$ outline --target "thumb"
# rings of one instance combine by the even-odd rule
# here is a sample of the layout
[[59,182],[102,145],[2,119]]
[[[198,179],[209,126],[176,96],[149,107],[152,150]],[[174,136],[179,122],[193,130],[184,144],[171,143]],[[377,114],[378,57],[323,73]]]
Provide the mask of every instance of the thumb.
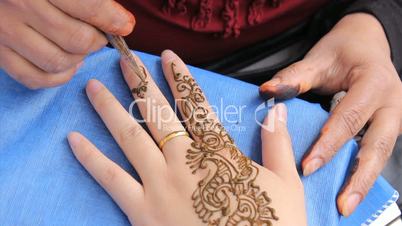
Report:
[[264,167],[265,167],[282,178],[299,178],[296,168],[293,150],[291,144],[291,140],[287,130],[287,110],[284,104],[281,103],[276,105],[269,111],[268,115],[264,121],[264,126],[263,124],[261,133],[262,143],[262,159]]
[[305,59],[295,63],[284,69],[280,71],[269,81],[260,86],[260,94],[262,98],[269,99],[273,97],[277,99],[287,99],[292,98],[302,93],[304,93],[317,86],[317,82],[323,71],[318,69],[318,64],[313,64]]

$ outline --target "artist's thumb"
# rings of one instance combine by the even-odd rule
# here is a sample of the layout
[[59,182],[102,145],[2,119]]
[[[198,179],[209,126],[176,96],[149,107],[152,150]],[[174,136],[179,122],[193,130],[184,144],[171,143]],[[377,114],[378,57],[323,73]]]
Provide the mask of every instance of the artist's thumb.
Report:
[[306,59],[295,63],[284,69],[280,71],[270,80],[266,82],[260,86],[260,94],[263,98],[268,99],[274,97],[277,99],[287,99],[292,98],[302,93],[304,93],[317,86],[321,79],[320,78],[322,71],[311,61]]

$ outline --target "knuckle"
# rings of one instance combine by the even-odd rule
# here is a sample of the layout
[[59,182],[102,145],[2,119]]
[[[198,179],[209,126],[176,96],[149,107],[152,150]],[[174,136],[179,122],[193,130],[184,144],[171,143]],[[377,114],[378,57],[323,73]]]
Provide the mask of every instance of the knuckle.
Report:
[[296,75],[298,74],[300,70],[299,71],[300,67],[300,63],[296,63],[291,65],[290,66],[285,69],[284,69],[282,74],[284,75],[288,75],[291,76]]
[[367,194],[377,177],[377,175],[375,172],[371,171],[367,171],[365,175],[360,177],[356,177],[355,175],[355,179],[351,182],[353,183],[353,187],[363,194],[363,196],[367,195]]
[[350,108],[340,113],[339,117],[342,125],[346,131],[347,135],[350,136],[350,137],[355,135],[361,128],[363,123],[363,119],[359,110],[355,108]]
[[61,51],[56,51],[56,53],[50,54],[47,57],[43,65],[43,70],[44,70],[50,73],[58,73],[67,70],[72,64],[67,54]]
[[107,166],[103,174],[100,178],[100,183],[104,186],[113,185],[116,180],[116,179],[118,175],[118,169],[114,165],[112,166]]
[[133,138],[140,137],[143,132],[144,132],[141,126],[134,124],[127,126],[126,128],[121,130],[118,136],[119,141],[123,143],[129,140],[132,140]]
[[393,148],[393,140],[391,137],[387,136],[381,136],[377,138],[377,139],[374,143],[374,149],[380,159],[386,161],[391,155]]
[[379,66],[372,69],[374,73],[370,76],[369,77],[371,84],[374,84],[379,91],[386,91],[391,87],[394,85],[394,81],[392,74],[390,71],[382,66]]
[[88,0],[86,6],[87,8],[86,13],[87,11],[86,15],[83,15],[85,20],[92,22],[96,21],[98,17],[102,16],[101,15],[100,13],[104,5],[108,0]]
[[0,41],[3,42],[7,42],[12,41],[19,35],[18,32],[20,29],[20,27],[16,24],[13,22],[5,20],[0,20]]
[[71,36],[71,40],[72,48],[79,51],[80,53],[84,54],[89,53],[96,39],[96,34],[93,30],[89,29],[88,30],[85,26],[81,25],[78,29],[73,32]]
[[286,69],[286,73],[292,75],[297,75],[302,72],[308,71],[312,71],[315,69],[310,64],[303,61],[299,61],[291,65]]

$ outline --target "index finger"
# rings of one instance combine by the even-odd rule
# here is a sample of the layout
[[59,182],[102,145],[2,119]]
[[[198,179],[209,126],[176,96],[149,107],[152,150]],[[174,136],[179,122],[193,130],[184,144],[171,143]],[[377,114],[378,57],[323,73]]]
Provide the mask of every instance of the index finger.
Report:
[[125,36],[131,33],[133,29],[135,22],[135,18],[130,12],[123,8],[120,4],[115,1],[111,0],[71,0],[67,1],[63,0],[50,0],[49,2],[61,10],[73,17],[79,19],[92,25],[107,33]]
[[94,178],[110,195],[125,213],[129,216],[137,213],[132,213],[133,211],[138,212],[143,203],[144,195],[144,190],[140,183],[137,181],[117,164],[108,158],[99,150],[86,138],[77,132],[69,133],[68,140],[74,154],[79,161]]

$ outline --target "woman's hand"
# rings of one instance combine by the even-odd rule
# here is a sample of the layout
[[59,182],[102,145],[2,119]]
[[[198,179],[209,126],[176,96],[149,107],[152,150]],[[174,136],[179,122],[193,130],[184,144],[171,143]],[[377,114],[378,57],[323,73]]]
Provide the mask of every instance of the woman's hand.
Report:
[[99,49],[107,44],[107,40],[99,30],[113,34],[124,35],[131,33],[135,22],[133,15],[113,0],[0,0],[0,53],[0,67],[19,82],[32,89],[57,86],[70,80],[86,55]]
[[352,14],[345,17],[308,53],[304,59],[278,73],[272,80],[262,85],[260,89],[262,94],[269,97],[290,98],[310,90],[322,93],[330,94],[345,90],[347,94],[333,111],[329,119],[323,128],[320,135],[310,151],[305,157],[302,163],[305,176],[310,175],[329,161],[343,144],[354,136],[369,122],[369,127],[361,142],[360,150],[352,174],[343,191],[338,198],[338,209],[344,215],[349,216],[366,195],[380,173],[391,154],[396,140],[401,130],[402,104],[402,87],[400,79],[391,61],[390,50],[386,36],[380,23],[372,16],[368,14]]
[[[274,131],[262,130],[263,167],[244,156],[238,149],[213,112],[200,88],[193,79],[184,63],[172,51],[165,51],[162,55],[163,70],[186,125],[185,129],[140,60],[136,58],[145,76],[139,76],[133,72],[131,64],[124,58],[121,63],[126,82],[132,90],[141,113],[151,133],[152,137],[132,118],[107,89],[98,81],[92,80],[88,83],[87,92],[90,101],[129,160],[137,171],[143,183],[139,183],[121,168],[106,157],[88,140],[78,133],[70,133],[69,142],[76,157],[89,172],[112,197],[128,217],[131,223],[137,225],[165,226],[192,225],[278,225],[307,225],[305,212],[303,187],[296,169],[290,140],[286,127],[286,107],[282,104],[276,105],[270,112],[264,124],[272,123],[269,127]],[[168,135],[181,130],[181,135],[173,136]],[[188,131],[192,137],[183,135],[183,131]],[[164,145],[159,143],[164,140]]]

